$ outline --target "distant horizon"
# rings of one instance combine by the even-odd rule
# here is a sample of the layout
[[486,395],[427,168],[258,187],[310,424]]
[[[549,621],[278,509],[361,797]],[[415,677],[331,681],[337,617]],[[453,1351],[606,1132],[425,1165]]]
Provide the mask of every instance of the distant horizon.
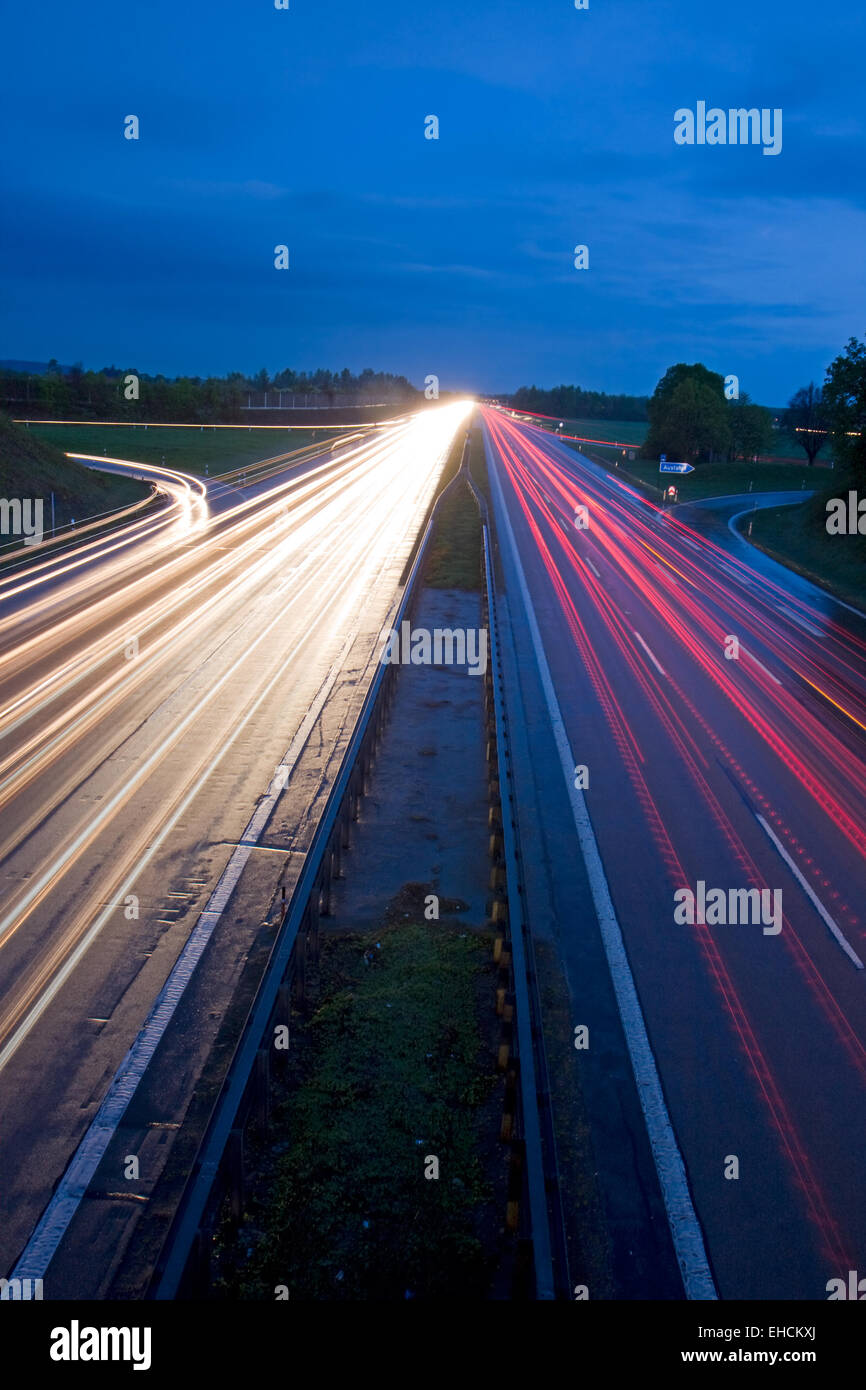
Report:
[[[513,387],[496,389],[488,387],[469,388],[440,385],[443,396],[460,395],[464,390],[467,395],[483,397],[495,397],[510,396],[523,387],[550,391],[562,386],[573,386],[588,391],[595,391],[611,396],[627,395],[639,399],[651,399],[656,382],[649,391],[633,392],[621,388],[613,389],[607,386],[591,387],[580,381],[541,382],[526,380]],[[208,376],[218,379],[224,379],[233,372],[242,371],[238,366],[223,372],[206,374],[199,372],[182,371],[170,374],[164,371],[149,371],[137,364],[89,366],[79,359],[72,363],[56,363],[62,372],[67,372],[76,367],[96,373],[108,370],[124,371],[133,369],[133,365],[147,378],[163,377],[167,380],[188,379],[207,380]],[[393,367],[375,367],[368,364],[359,368],[344,364],[339,368],[319,363],[317,367],[280,367],[274,370],[263,364],[244,376],[250,379],[264,366],[270,377],[284,370],[293,370],[301,374],[313,375],[317,370],[339,371],[346,367],[355,375],[369,369],[376,373],[404,376],[415,390],[423,394],[424,384],[416,385],[407,372],[397,370]],[[52,359],[11,359],[0,359],[0,370],[21,371],[32,371],[34,375],[42,374],[36,368],[47,369]],[[782,412],[788,402],[772,404],[757,400],[749,393],[751,401],[773,412]],[[290,391],[290,387],[273,387],[277,390]],[[820,387],[824,375],[814,383]],[[793,387],[788,397],[798,388]]]

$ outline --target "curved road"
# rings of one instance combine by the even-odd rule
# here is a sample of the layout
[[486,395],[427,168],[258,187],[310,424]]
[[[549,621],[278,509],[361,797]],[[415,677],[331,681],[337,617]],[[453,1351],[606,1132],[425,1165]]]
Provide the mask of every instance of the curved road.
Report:
[[[269,465],[208,483],[147,469],[170,496],[167,508],[83,547],[64,547],[0,578],[0,1200],[0,1269],[7,1272],[22,1252],[33,1277],[46,1277],[45,1296],[96,1296],[113,1252],[92,1245],[90,1258],[55,1279],[48,1266],[73,1209],[48,1209],[48,1238],[36,1247],[27,1242],[160,992],[209,906],[214,931],[208,954],[222,963],[217,994],[199,1004],[179,1069],[166,1071],[157,1114],[139,1118],[124,1153],[143,1153],[141,1182],[127,1182],[120,1166],[100,1172],[102,1189],[145,1203],[165,1159],[166,1134],[183,1115],[202,1058],[285,865],[334,752],[339,752],[378,655],[378,638],[398,599],[401,574],[466,407],[450,406],[403,421],[335,451]],[[243,846],[244,871],[229,916],[217,915],[212,899],[256,809],[273,801],[272,822],[258,854]],[[313,732],[314,767],[306,769],[299,755]],[[78,1177],[66,1177],[56,1192],[77,1195]],[[154,1124],[163,1149],[146,1150]]]

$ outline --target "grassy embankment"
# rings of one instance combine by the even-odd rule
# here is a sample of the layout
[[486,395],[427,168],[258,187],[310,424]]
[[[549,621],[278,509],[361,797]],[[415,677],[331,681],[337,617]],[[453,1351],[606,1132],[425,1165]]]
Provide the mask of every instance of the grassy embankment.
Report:
[[637,459],[618,466],[610,459],[604,460],[592,453],[594,460],[602,463],[625,482],[635,485],[654,501],[659,500],[664,487],[673,484],[677,489],[677,501],[682,502],[696,501],[703,498],[755,492],[808,490],[820,485],[827,475],[825,470],[784,463],[700,463],[692,474],[680,475],[660,473],[658,464]]
[[33,438],[73,453],[85,453],[165,466],[189,473],[214,476],[316,443],[331,442],[340,431],[279,427],[264,429],[181,428],[170,426],[100,426],[87,423],[80,425],[30,425],[27,431]]
[[[50,528],[50,499],[53,491],[55,502],[55,523],[58,528],[68,523],[72,517],[79,523],[87,518],[130,505],[150,495],[150,487],[137,481],[99,473],[65,457],[58,447],[32,432],[14,424],[6,416],[0,415],[0,495],[6,499],[21,498],[41,499],[43,504],[43,525],[47,534]],[[7,537],[2,537],[0,544],[7,544]]]
[[830,496],[847,500],[850,485],[841,475],[831,486],[822,486],[816,496],[801,506],[760,510],[752,520],[751,541],[767,553],[842,599],[861,608],[866,606],[866,536],[858,534],[828,534],[826,502]]

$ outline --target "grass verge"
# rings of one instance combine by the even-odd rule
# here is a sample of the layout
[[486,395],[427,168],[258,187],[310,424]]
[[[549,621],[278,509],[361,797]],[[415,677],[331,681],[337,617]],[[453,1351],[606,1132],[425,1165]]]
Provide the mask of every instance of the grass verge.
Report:
[[50,505],[52,492],[55,500],[55,522],[58,527],[65,525],[73,518],[79,521],[130,505],[150,496],[151,487],[136,480],[97,472],[69,459],[57,448],[0,414],[0,493],[5,498],[30,498],[43,500],[43,527],[50,534]]
[[478,591],[482,585],[479,557],[481,542],[481,523],[477,505],[467,485],[461,481],[443,502],[439,511],[427,563],[425,583],[432,588]]
[[[826,499],[829,494],[823,493],[802,506],[762,509],[753,516],[750,540],[766,553],[843,600],[862,608],[866,605],[866,537],[856,534],[830,535],[826,529]],[[847,497],[847,487],[840,484],[834,495]]]
[[[257,1154],[258,1176],[248,1193],[245,1225],[234,1235],[222,1229],[220,1291],[224,1297],[273,1300],[277,1286],[286,1286],[293,1301],[485,1298],[497,1259],[505,1199],[496,1200],[481,1155],[497,1127],[503,1099],[483,1018],[493,1013],[494,975],[490,934],[425,920],[416,907],[371,934],[342,933],[322,937],[319,1004],[309,1021],[293,1034],[287,1083],[292,1091],[273,1114],[267,1145]],[[438,1178],[424,1175],[438,1159]]]
[[339,435],[337,430],[287,428],[257,429],[182,428],[154,425],[147,426],[31,425],[26,430],[34,440],[41,440],[63,451],[121,458],[137,462],[160,465],[203,476],[206,470],[213,476],[316,443],[331,441]]
[[574,444],[576,450],[584,453],[623,481],[635,485],[654,501],[659,499],[665,486],[672,484],[678,488],[678,502],[696,501],[708,497],[735,495],[751,492],[810,490],[821,486],[827,476],[826,470],[786,463],[730,463],[698,464],[690,475],[660,474],[658,464],[637,459],[617,464],[612,457],[605,457],[591,449],[582,450]]

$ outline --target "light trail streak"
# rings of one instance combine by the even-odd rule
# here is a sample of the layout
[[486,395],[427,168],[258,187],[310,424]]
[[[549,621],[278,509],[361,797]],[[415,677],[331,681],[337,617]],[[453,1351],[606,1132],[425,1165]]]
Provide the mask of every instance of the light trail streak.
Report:
[[[763,878],[745,843],[708,781],[706,756],[698,747],[693,730],[701,727],[735,769],[736,760],[675,678],[662,686],[636,659],[622,612],[594,570],[590,579],[575,550],[590,538],[616,574],[663,623],[673,643],[694,660],[785,765],[862,858],[865,850],[862,780],[852,777],[851,746],[834,735],[749,652],[754,685],[749,691],[738,678],[737,663],[720,660],[725,634],[735,631],[760,632],[776,651],[788,649],[778,641],[778,614],[766,603],[777,586],[767,583],[757,598],[751,596],[737,562],[733,589],[725,553],[689,534],[690,552],[659,535],[652,522],[656,507],[620,500],[620,491],[588,470],[562,463],[550,443],[543,449],[530,432],[484,410],[485,423],[513,490],[513,495],[599,701],[672,886],[690,882],[658,810],[648,782],[648,764],[638,747],[598,651],[617,652],[646,704],[658,718],[694,788],[695,802],[710,818],[750,886],[760,886]],[[815,1165],[794,1123],[769,1060],[712,932],[699,928],[696,938],[817,1230],[821,1231],[829,1259],[844,1262],[844,1240],[821,1189]],[[786,914],[781,938],[860,1078],[866,1084],[866,1046]],[[595,622],[600,620],[607,642],[592,640],[565,579],[574,576]],[[846,670],[857,672],[863,644],[839,628],[833,634]],[[590,524],[571,545],[562,536],[562,524],[579,504],[589,508]],[[675,570],[691,586],[686,593],[653,564],[650,554]],[[804,866],[813,878],[821,871],[810,860]],[[812,649],[808,660],[819,661],[818,650]],[[723,609],[721,623],[713,607]],[[860,959],[851,947],[852,964]]]
[[[469,407],[462,403],[423,413],[322,457],[213,515],[208,512],[206,486],[177,474],[162,483],[178,490],[172,523],[158,531],[135,524],[97,545],[41,562],[37,591],[23,607],[0,618],[0,847],[8,865],[35,854],[35,869],[9,876],[0,907],[0,961],[31,923],[39,927],[23,967],[17,966],[0,1003],[1,1064],[7,1064],[117,906],[117,893],[150,861],[176,806],[190,807],[190,788],[201,789],[263,697],[279,687],[301,652],[321,661],[354,616],[382,600],[404,560],[435,489],[441,466]],[[83,871],[88,888],[47,932],[49,904]],[[96,778],[99,791],[95,807],[70,829],[66,808]],[[104,864],[99,848],[114,825],[129,823],[121,851]],[[132,634],[140,644],[133,660],[125,660],[122,649]],[[156,776],[166,789],[155,799],[143,795]]]

